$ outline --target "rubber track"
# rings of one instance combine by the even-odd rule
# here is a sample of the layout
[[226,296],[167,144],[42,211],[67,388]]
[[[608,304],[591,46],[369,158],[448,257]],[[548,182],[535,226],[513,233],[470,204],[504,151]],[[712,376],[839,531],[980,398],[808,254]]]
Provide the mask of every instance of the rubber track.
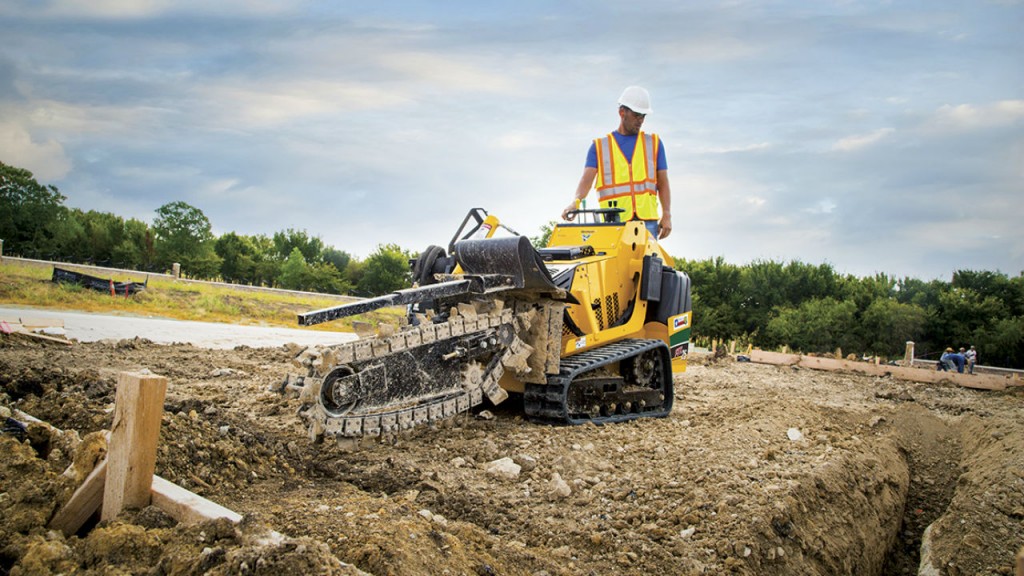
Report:
[[[625,421],[645,417],[660,417],[668,415],[670,408],[653,409],[645,412],[615,415],[590,419],[571,418],[568,413],[567,404],[568,391],[572,381],[579,376],[607,365],[665,346],[664,341],[645,339],[628,339],[604,346],[561,359],[560,374],[549,377],[547,385],[527,384],[524,398],[524,408],[527,415],[534,420],[551,423],[580,424],[587,422],[606,423]],[[669,367],[669,389],[666,394],[672,394],[671,383],[672,374]]]
[[[318,401],[303,414],[309,422],[311,437],[315,438],[322,434],[331,437],[373,437],[404,430],[452,417],[482,403],[483,397],[494,398],[502,396],[503,391],[498,384],[504,370],[500,359],[481,381],[471,383],[462,390],[439,398],[427,398],[411,406],[369,414],[346,416],[330,416],[320,404],[320,393],[316,395]],[[514,311],[506,308],[498,312],[479,314],[474,318],[463,316],[451,317],[448,322],[416,326],[386,338],[366,339],[330,347],[328,354],[332,361],[321,369],[324,376],[337,365],[386,357],[399,352],[441,340],[470,334],[505,324],[512,324]],[[323,376],[306,378],[306,385],[321,385]]]

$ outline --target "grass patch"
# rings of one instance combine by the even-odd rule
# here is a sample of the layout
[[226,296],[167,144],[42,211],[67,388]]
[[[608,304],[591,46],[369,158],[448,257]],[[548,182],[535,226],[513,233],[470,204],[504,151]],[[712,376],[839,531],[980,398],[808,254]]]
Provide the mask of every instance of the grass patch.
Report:
[[[11,306],[25,306],[100,313],[121,314],[236,324],[298,328],[297,314],[338,305],[343,301],[328,296],[247,290],[243,287],[206,284],[151,277],[145,291],[126,297],[93,290],[72,284],[52,283],[52,267],[6,261],[0,265],[0,304]],[[309,330],[350,331],[353,319],[375,324],[397,324],[404,315],[403,309],[389,308],[358,316],[313,326]],[[146,280],[145,272],[112,276],[114,282]],[[86,272],[96,276],[107,277],[104,273]]]

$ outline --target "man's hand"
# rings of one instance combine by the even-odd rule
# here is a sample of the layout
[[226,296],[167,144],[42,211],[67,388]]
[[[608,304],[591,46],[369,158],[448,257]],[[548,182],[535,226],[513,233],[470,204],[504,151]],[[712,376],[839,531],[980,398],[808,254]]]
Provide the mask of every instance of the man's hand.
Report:
[[575,200],[563,210],[561,215],[563,220],[571,221],[575,219],[576,213],[570,213],[578,210],[579,206],[579,200]]
[[659,239],[663,239],[668,237],[671,232],[672,228],[671,217],[669,214],[663,214],[663,215],[659,223]]

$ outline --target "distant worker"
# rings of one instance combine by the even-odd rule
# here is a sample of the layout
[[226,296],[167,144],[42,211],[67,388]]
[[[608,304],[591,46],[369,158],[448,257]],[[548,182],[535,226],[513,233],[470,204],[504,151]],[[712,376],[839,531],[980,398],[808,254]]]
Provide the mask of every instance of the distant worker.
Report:
[[947,347],[945,351],[940,358],[937,369],[941,371],[952,371],[955,366],[958,373],[963,373],[964,369],[965,359],[964,355],[954,352],[953,348]]
[[[591,143],[582,177],[579,182],[573,202],[562,211],[562,219],[571,220],[576,216],[570,212],[577,210],[593,186],[598,192],[600,208],[620,208],[619,221],[642,220],[655,238],[662,239],[668,237],[672,230],[671,215],[671,194],[664,146],[657,134],[646,134],[640,130],[646,116],[652,112],[649,93],[643,87],[631,86],[626,88],[618,100],[620,124],[616,131],[596,139]],[[658,211],[659,200],[661,208],[660,218]]]
[[975,365],[977,362],[977,353],[975,348],[976,347],[972,345],[964,354],[967,365],[968,372],[973,375]]

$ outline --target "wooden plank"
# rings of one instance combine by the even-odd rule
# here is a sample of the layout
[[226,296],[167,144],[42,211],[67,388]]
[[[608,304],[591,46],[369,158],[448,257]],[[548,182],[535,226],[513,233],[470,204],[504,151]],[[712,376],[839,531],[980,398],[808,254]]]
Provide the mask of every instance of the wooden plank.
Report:
[[60,338],[28,331],[23,328],[13,332],[13,333],[23,337],[40,340],[64,344],[67,345],[72,345],[71,341],[65,338]]
[[118,375],[114,415],[107,460],[108,464],[107,478],[103,496],[102,520],[114,519],[123,508],[142,508],[150,504],[153,473],[155,469],[156,451],[167,383],[166,377],[149,374],[124,372]]
[[52,327],[63,328],[65,325],[63,318],[43,318],[21,317],[20,323],[25,327],[30,330],[38,328],[43,328]]
[[[225,518],[234,523],[240,522],[242,518],[240,514],[204,498],[154,474],[152,478],[151,497],[151,504],[161,509],[177,521],[185,525],[213,519]],[[76,533],[100,508],[103,501],[104,487],[107,474],[107,460],[104,459],[97,465],[63,508],[54,516],[49,525],[51,529],[60,530],[67,538]]]
[[779,365],[796,365],[800,360],[800,356],[796,354],[777,353],[755,349],[750,351],[749,355],[752,362]]
[[221,518],[226,518],[234,523],[240,522],[242,518],[240,514],[204,498],[158,476],[153,476],[152,489],[152,505],[156,506],[183,524],[191,524],[203,521]]
[[74,493],[68,502],[54,517],[49,524],[50,529],[60,530],[67,538],[76,533],[99,509],[103,501],[104,488],[107,472],[107,463],[105,459],[96,466],[83,483]]
[[889,376],[900,379],[918,382],[929,383],[951,382],[964,387],[988,390],[1003,390],[1009,385],[1016,385],[1009,379],[1001,376],[977,374],[973,375],[939,371],[932,369],[885,365],[821,357],[795,355],[753,350],[750,355],[751,361],[766,364],[790,366],[795,365],[806,368],[828,371],[842,371],[881,377]]

